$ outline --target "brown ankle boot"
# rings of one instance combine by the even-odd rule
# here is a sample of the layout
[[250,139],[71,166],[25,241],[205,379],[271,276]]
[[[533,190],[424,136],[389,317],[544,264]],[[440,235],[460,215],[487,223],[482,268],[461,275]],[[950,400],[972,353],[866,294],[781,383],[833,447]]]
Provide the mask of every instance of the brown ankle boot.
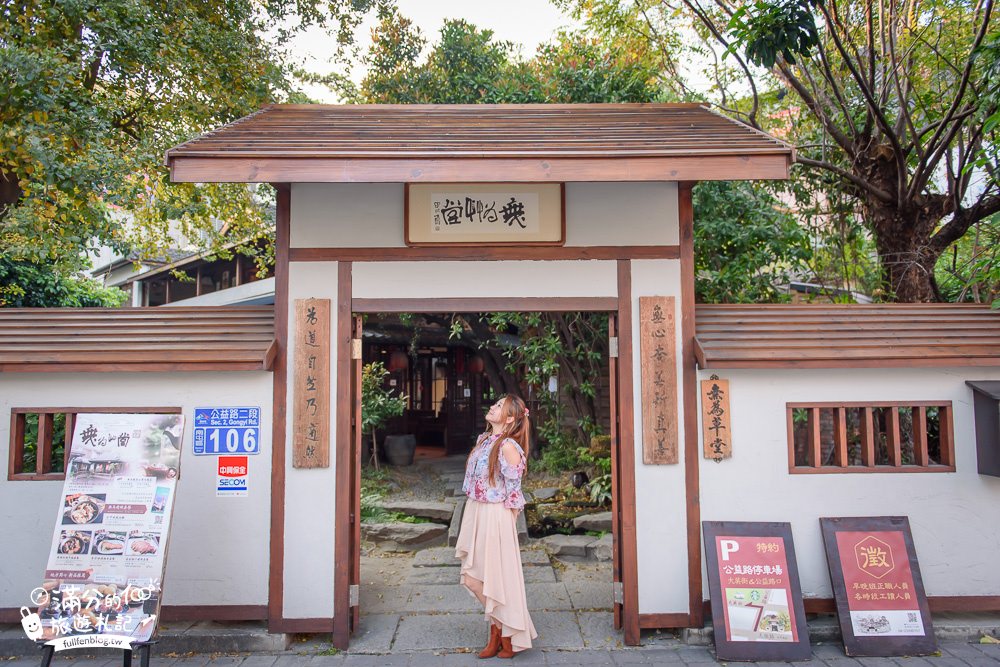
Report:
[[501,637],[500,640],[501,645],[501,649],[496,655],[500,658],[511,658],[516,654],[512,649],[510,637]]
[[486,646],[478,655],[479,658],[490,658],[496,656],[500,650],[501,646],[500,628],[491,622],[490,627],[490,634],[488,642]]

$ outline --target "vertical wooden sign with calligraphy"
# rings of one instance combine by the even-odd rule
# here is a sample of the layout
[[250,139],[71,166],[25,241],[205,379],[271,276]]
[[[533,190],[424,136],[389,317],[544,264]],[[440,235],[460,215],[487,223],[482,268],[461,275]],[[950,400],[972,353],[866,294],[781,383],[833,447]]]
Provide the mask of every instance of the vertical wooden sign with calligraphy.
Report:
[[675,303],[674,297],[640,297],[640,334],[643,431],[643,464],[678,464],[678,408]]
[[294,325],[295,335],[293,379],[294,384],[293,401],[293,468],[329,468],[330,429],[330,299],[295,299]]
[[732,437],[729,404],[729,384],[728,380],[719,379],[717,375],[712,375],[710,379],[701,381],[701,390],[704,457],[718,462],[732,456]]

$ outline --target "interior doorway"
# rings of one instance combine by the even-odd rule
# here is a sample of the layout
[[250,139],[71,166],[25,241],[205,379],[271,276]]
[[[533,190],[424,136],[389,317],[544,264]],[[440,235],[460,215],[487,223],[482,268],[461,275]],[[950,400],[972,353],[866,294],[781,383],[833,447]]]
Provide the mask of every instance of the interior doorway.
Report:
[[[373,455],[366,449],[361,426],[361,390],[364,368],[377,361],[386,369],[383,388],[405,398],[404,412],[388,422],[385,432],[406,432],[413,437],[424,458],[451,458],[452,469],[462,462],[482,429],[484,412],[498,393],[517,393],[526,399],[534,415],[541,415],[540,403],[552,404],[551,397],[539,397],[539,391],[560,392],[559,374],[554,374],[552,384],[525,383],[511,392],[497,376],[497,358],[481,339],[473,345],[455,333],[456,321],[485,317],[491,299],[468,300],[466,315],[457,317],[455,313],[416,315],[412,312],[424,304],[397,300],[368,303],[355,299],[351,324],[351,404],[337,408],[351,410],[350,542],[346,561],[349,565],[349,610],[336,604],[336,616],[346,612],[352,635],[360,626],[363,596],[362,591],[362,463]],[[622,547],[622,508],[621,449],[619,421],[620,389],[618,355],[618,310],[608,307],[610,299],[593,299],[595,308],[588,310],[584,299],[545,299],[547,312],[570,314],[587,310],[602,317],[604,355],[599,376],[584,378],[589,384],[597,381],[603,402],[602,430],[609,439],[611,539],[609,618],[615,629],[621,629],[629,613],[637,614],[635,599],[626,601],[622,585],[624,571],[636,563],[626,561]],[[508,345],[522,344],[521,332],[504,331]]]

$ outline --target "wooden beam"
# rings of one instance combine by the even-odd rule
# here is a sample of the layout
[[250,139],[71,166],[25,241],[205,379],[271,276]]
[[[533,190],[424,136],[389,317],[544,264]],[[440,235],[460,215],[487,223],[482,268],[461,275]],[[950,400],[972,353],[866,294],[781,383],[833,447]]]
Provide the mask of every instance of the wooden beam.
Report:
[[373,183],[442,182],[613,182],[731,180],[775,180],[788,178],[790,157],[786,152],[737,156],[581,158],[443,158],[439,159],[371,158],[204,157],[174,157],[171,161],[171,181],[176,182],[308,182],[312,183],[351,182]]
[[575,246],[479,247],[475,248],[446,246],[442,247],[403,247],[331,248],[315,247],[290,249],[290,261],[297,262],[320,261],[349,261],[356,262],[379,261],[475,261],[536,260],[608,260],[631,259],[678,259],[680,253],[679,246]]
[[929,461],[928,454],[927,421],[927,408],[924,406],[914,406],[912,412],[914,463],[919,466],[927,466]]
[[835,465],[842,468],[846,468],[849,464],[848,445],[846,418],[846,408],[842,407],[833,408],[834,422],[834,449]]

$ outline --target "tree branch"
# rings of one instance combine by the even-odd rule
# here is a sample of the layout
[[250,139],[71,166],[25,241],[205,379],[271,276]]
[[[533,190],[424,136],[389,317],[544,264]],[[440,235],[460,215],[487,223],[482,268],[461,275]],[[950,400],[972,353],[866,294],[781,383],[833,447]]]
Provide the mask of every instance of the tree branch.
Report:
[[882,202],[887,204],[891,204],[895,201],[891,194],[877,187],[865,180],[846,170],[824,161],[810,159],[797,154],[796,162],[808,166],[823,169],[831,172],[849,181],[856,187],[870,194]]
[[940,254],[950,245],[964,235],[971,225],[991,215],[1000,212],[1000,193],[991,196],[982,198],[972,207],[956,211],[951,220],[938,230],[930,239],[928,245]]

